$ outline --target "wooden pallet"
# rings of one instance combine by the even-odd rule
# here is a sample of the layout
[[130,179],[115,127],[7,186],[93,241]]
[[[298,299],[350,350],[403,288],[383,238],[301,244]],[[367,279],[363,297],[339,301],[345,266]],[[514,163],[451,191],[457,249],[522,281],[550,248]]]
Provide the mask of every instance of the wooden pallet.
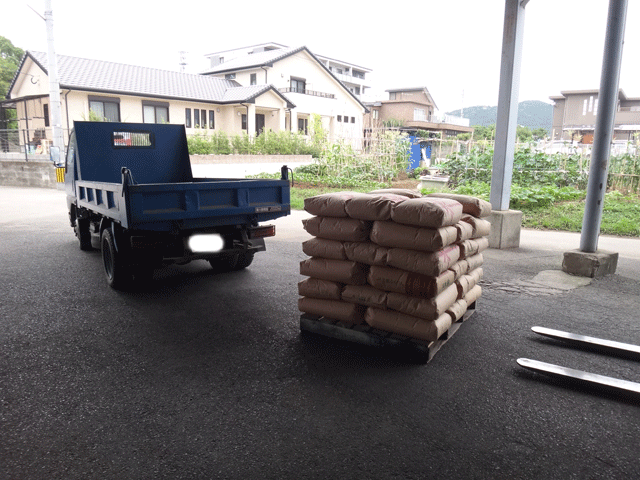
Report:
[[424,363],[428,363],[440,349],[458,330],[462,324],[475,312],[476,302],[474,302],[467,310],[461,319],[454,323],[438,340],[430,342],[409,337],[373,328],[367,325],[353,325],[325,317],[303,313],[300,318],[300,325],[301,331],[324,336],[338,340],[378,348],[393,355],[398,355]]

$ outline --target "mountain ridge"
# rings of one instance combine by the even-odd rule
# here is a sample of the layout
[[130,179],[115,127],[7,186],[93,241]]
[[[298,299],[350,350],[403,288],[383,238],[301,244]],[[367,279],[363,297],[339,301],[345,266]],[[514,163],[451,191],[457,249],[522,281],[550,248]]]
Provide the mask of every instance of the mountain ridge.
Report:
[[[552,125],[553,105],[538,100],[519,101],[518,110],[517,123],[532,129],[542,128],[550,132]],[[460,109],[448,112],[445,114],[456,116],[462,116],[469,119],[471,125],[489,126],[496,123],[497,115],[497,106],[472,106],[464,108],[462,113]]]

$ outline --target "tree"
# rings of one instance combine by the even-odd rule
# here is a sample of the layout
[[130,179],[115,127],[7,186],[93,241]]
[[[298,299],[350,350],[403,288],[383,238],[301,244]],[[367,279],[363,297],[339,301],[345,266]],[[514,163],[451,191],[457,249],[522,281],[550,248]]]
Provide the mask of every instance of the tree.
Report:
[[474,129],[473,136],[474,140],[493,140],[495,136],[496,125],[494,124],[488,126],[474,125],[473,128]]
[[23,50],[13,45],[11,41],[4,37],[0,36],[0,98],[5,99],[8,92],[9,86],[24,54]]
[[[13,45],[12,42],[4,37],[0,36],[0,100],[5,99],[8,92],[9,87],[22,58],[24,54],[23,50]],[[0,107],[0,129],[17,128],[15,110],[2,107]]]

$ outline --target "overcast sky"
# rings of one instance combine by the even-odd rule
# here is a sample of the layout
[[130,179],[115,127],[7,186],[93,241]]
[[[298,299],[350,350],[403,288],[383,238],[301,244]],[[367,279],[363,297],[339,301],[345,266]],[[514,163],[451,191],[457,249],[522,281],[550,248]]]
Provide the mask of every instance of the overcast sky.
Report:
[[[302,2],[273,0],[153,2],[133,0],[111,0],[104,2],[69,0],[53,0],[55,46],[58,54],[119,62],[179,71],[180,51],[187,51],[187,73],[199,73],[208,67],[204,54],[272,41],[294,47],[306,45],[312,52],[353,63],[373,70],[370,78],[373,91],[383,94],[385,89],[427,86],[441,112],[477,105],[497,105],[505,0],[407,0],[395,2],[357,2],[333,0]],[[608,0],[530,0],[526,8],[524,43],[519,100],[546,100],[564,90],[599,89]],[[44,0],[5,2],[0,20],[0,34],[24,50],[47,51],[45,23],[28,6],[43,14]],[[640,0],[630,0],[629,4],[620,85],[628,97],[640,97],[640,29],[632,27],[640,21]]]

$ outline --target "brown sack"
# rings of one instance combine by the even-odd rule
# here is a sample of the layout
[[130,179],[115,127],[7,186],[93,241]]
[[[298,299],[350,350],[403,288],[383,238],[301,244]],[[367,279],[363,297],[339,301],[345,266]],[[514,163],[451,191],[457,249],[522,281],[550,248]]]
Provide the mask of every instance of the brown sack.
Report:
[[469,223],[461,220],[454,226],[457,230],[457,237],[456,241],[459,242],[473,238],[474,231],[473,226]]
[[346,217],[348,216],[345,209],[346,203],[353,198],[368,195],[363,193],[347,191],[342,192],[328,193],[306,198],[304,201],[304,209],[309,213],[316,216],[337,217]]
[[436,192],[428,195],[430,197],[445,198],[455,200],[462,204],[463,208],[463,212],[477,217],[486,217],[492,214],[492,207],[490,203],[484,200],[471,196],[447,193]]
[[479,237],[481,238],[467,240],[460,242],[461,258],[467,258],[476,254],[480,253],[488,248],[489,242],[487,237]]
[[407,249],[391,248],[388,253],[387,260],[388,267],[390,266],[413,272],[431,276],[438,276],[446,270],[458,260],[460,255],[460,249],[458,245],[452,245],[436,252],[421,252]]
[[344,260],[336,260],[313,257],[300,262],[300,274],[307,276],[341,283],[357,285],[365,285],[368,271],[368,266],[363,264]]
[[432,228],[454,225],[459,221],[462,216],[462,205],[458,202],[454,200],[442,198],[422,197],[423,198],[410,199],[393,206],[391,215],[391,219],[398,223],[409,225]]
[[298,298],[298,307],[300,311],[313,315],[316,315],[353,324],[360,324],[364,323],[364,319],[365,307],[352,303],[335,300],[320,299],[305,297]]
[[467,223],[471,225],[473,229],[472,238],[476,238],[480,237],[489,236],[491,229],[491,223],[487,220],[479,218],[474,217],[469,215],[463,215],[460,221]]
[[375,243],[387,247],[403,248],[413,250],[434,252],[455,242],[458,234],[455,226],[449,226],[437,228],[429,228],[404,225],[394,222],[388,222],[376,221],[373,225],[370,236],[370,239]]
[[466,294],[464,298],[468,305],[470,306],[479,299],[482,293],[482,289],[480,285],[476,285]]
[[307,278],[298,283],[298,294],[302,296],[314,298],[339,300],[341,299],[341,295],[344,284],[316,278]]
[[468,270],[464,273],[466,273],[470,272],[483,265],[483,256],[481,252],[477,254],[469,257],[465,259],[468,265]]
[[333,240],[344,241],[354,241],[359,242],[368,240],[371,228],[371,222],[348,218],[338,218],[317,216],[302,220],[304,229],[310,234],[317,237]]
[[417,190],[408,189],[392,188],[388,189],[378,189],[367,193],[372,194],[389,194],[400,195],[409,198],[419,198],[423,195]]
[[445,312],[451,316],[454,323],[455,322],[462,318],[466,311],[467,311],[468,305],[465,299],[459,299]]
[[457,299],[458,291],[455,285],[450,285],[441,293],[435,297],[429,298],[414,297],[398,293],[390,292],[387,296],[387,307],[392,310],[398,311],[402,313],[427,320],[435,320],[447,310]]
[[365,321],[371,327],[405,336],[430,342],[435,341],[439,338],[451,327],[452,321],[451,316],[445,313],[437,319],[432,321],[427,321],[397,312],[369,307],[366,311],[365,316]]
[[458,280],[461,276],[467,274],[469,271],[469,263],[465,258],[456,262],[450,267],[449,266],[449,271],[452,271],[454,274],[454,280]]
[[367,279],[369,284],[381,290],[406,294],[412,296],[429,298],[434,297],[440,293],[449,286],[453,284],[455,279],[452,271],[448,270],[437,276],[427,276],[391,267],[375,266],[371,266]]
[[456,280],[456,284],[458,289],[458,299],[462,298],[479,282],[482,277],[483,273],[483,269],[481,268],[477,268],[468,274],[462,276]]
[[398,195],[388,194],[366,195],[355,197],[346,202],[345,210],[349,217],[357,219],[372,221],[379,220],[389,220],[391,217],[391,210],[393,205],[407,200],[407,197]]
[[387,296],[387,292],[382,291],[367,285],[358,286],[352,285],[347,285],[342,292],[342,300],[351,303],[356,303],[360,305],[371,306],[383,309],[386,309]]
[[345,242],[344,245],[346,255],[349,260],[370,265],[386,265],[386,263],[388,252],[388,248],[379,246],[371,242]]
[[340,260],[347,260],[347,258],[343,242],[319,238],[313,238],[302,243],[302,249],[305,254],[311,257],[317,257]]

